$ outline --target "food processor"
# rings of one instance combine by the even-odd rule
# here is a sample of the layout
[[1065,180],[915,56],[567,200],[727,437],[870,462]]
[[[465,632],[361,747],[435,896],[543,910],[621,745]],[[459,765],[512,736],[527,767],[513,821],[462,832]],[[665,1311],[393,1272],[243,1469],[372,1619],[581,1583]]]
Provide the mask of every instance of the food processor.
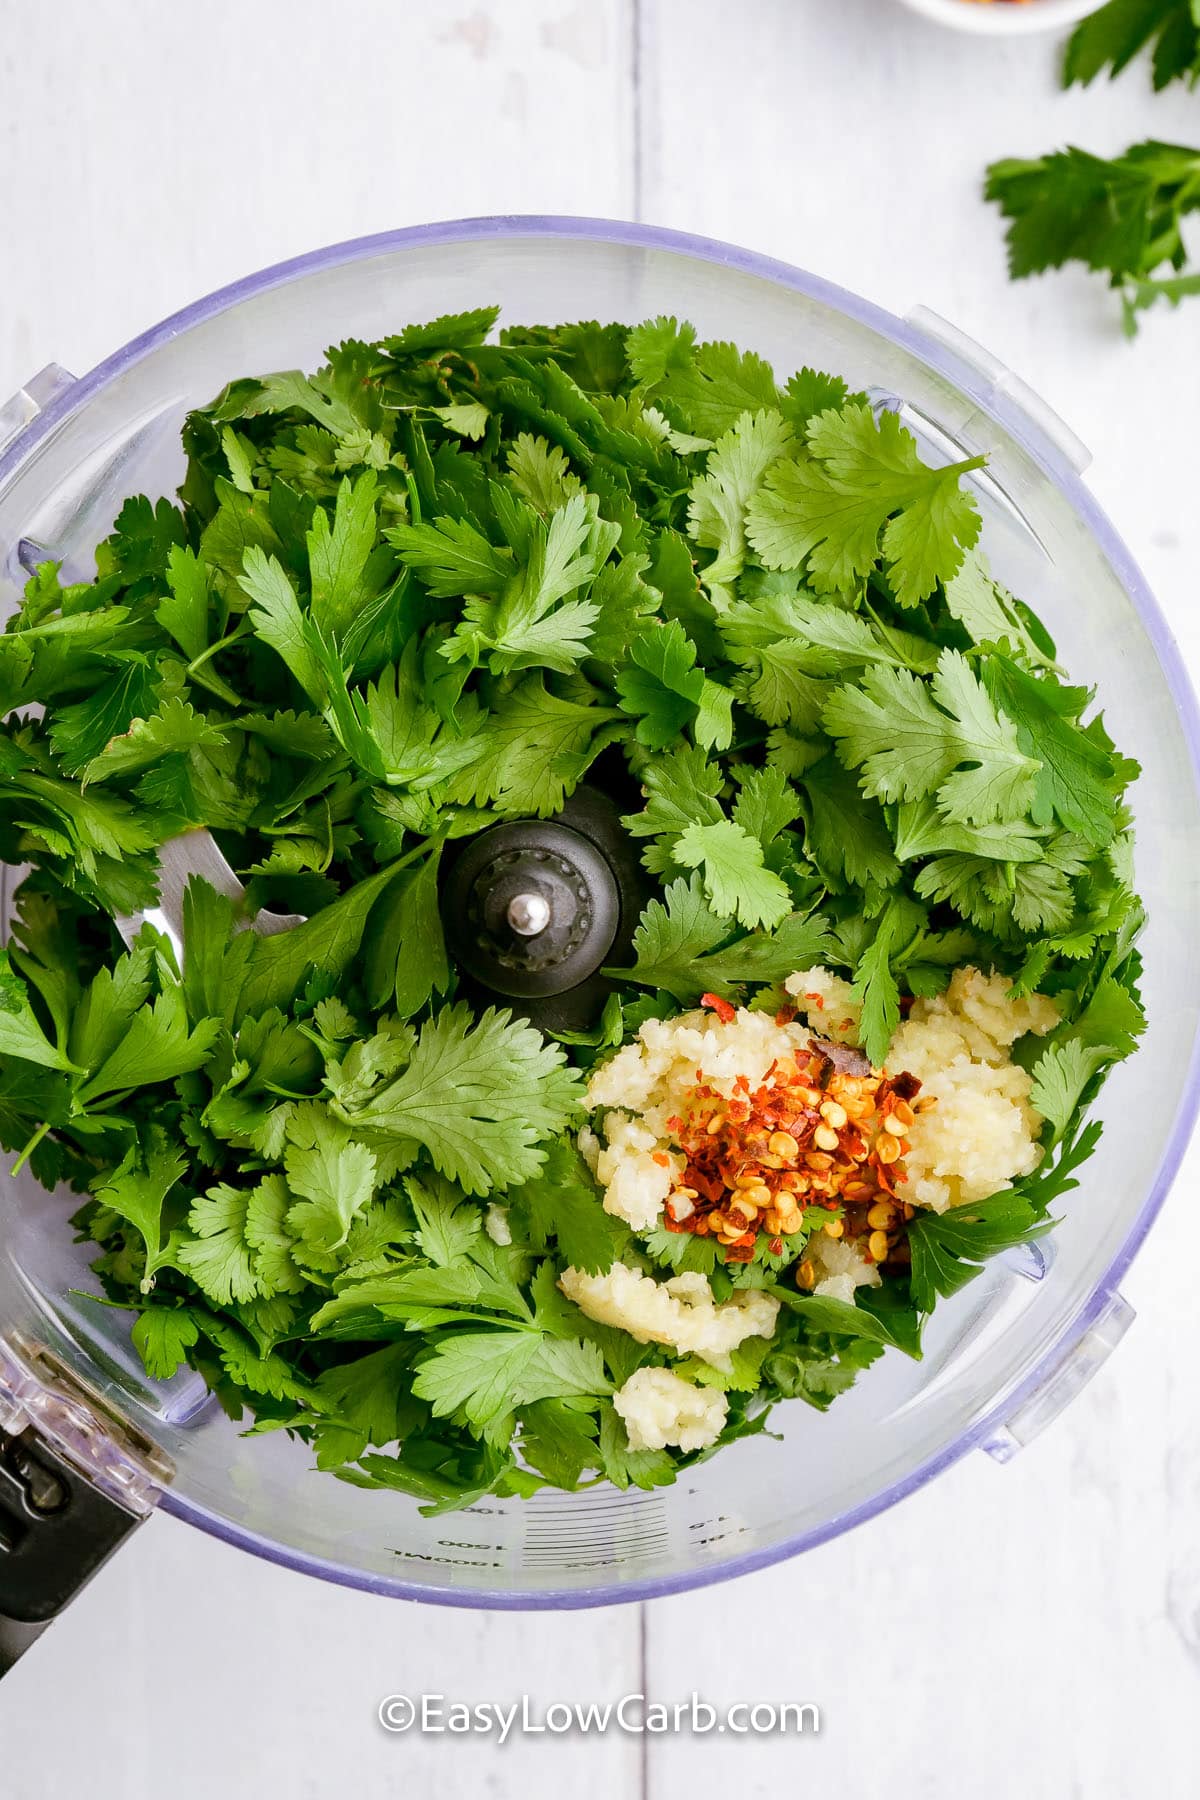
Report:
[[[1134,562],[1081,480],[1087,453],[1046,406],[985,352],[924,310],[902,321],[812,275],[726,245],[627,223],[509,217],[435,225],[356,240],[266,270],[204,299],[138,338],[81,380],[52,365],[0,410],[0,614],[12,613],[28,571],[49,555],[82,574],[128,494],[171,495],[182,475],[181,421],[236,375],[319,365],[327,345],[351,336],[372,341],[413,322],[495,301],[508,321],[691,319],[702,338],[729,340],[771,359],[781,380],[802,364],[835,371],[899,414],[933,463],[986,453],[987,468],[971,477],[994,573],[1047,621],[1073,679],[1095,685],[1112,735],[1143,767],[1134,794],[1149,1030],[1137,1055],[1114,1070],[1096,1108],[1105,1132],[1049,1239],[994,1260],[930,1319],[920,1362],[892,1350],[823,1416],[797,1401],[775,1409],[770,1433],[751,1436],[684,1470],[674,1488],[495,1498],[434,1518],[397,1493],[360,1489],[315,1472],[308,1447],[279,1433],[247,1439],[192,1373],[150,1381],[130,1341],[131,1315],[95,1303],[86,1247],[74,1245],[69,1220],[78,1196],[45,1193],[27,1172],[0,1175],[0,1616],[0,1665],[14,1657],[133,1529],[157,1509],[284,1566],[380,1594],[472,1608],[578,1608],[661,1595],[738,1575],[803,1551],[869,1519],[976,1447],[1004,1461],[1059,1412],[1112,1350],[1133,1317],[1117,1286],[1172,1182],[1197,1109],[1196,1027],[1200,995],[1200,799],[1196,705],[1173,640]],[[22,871],[5,868],[1,919]]]

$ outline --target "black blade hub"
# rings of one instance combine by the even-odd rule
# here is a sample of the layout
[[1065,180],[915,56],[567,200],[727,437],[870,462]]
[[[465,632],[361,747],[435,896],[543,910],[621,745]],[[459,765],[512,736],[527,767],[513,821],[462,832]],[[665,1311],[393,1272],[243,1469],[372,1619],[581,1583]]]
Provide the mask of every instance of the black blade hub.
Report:
[[488,999],[503,998],[532,1022],[550,1030],[583,1030],[597,1020],[611,986],[599,972],[603,965],[626,961],[645,894],[644,877],[614,804],[596,789],[580,788],[556,818],[516,820],[500,824],[465,842],[450,861],[442,882],[441,908],[449,946],[461,969]]

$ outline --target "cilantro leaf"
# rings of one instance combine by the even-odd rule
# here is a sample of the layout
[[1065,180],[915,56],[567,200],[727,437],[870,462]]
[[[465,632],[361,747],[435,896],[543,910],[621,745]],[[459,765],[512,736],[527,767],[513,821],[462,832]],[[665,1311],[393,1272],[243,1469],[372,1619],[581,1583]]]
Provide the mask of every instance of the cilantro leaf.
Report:
[[658,394],[672,406],[693,433],[715,440],[737,423],[744,413],[777,408],[779,396],[771,366],[753,352],[743,352],[729,342],[709,342],[685,349],[679,336],[665,358],[665,373],[654,385]]
[[629,1243],[629,1229],[603,1209],[602,1194],[575,1145],[561,1140],[549,1144],[544,1167],[532,1180],[511,1191],[508,1200],[521,1217],[533,1245],[544,1252],[554,1240],[563,1262],[592,1274],[606,1273],[624,1253]]
[[740,786],[733,808],[733,820],[752,836],[757,838],[765,849],[774,843],[798,817],[800,810],[799,797],[781,768],[774,763],[762,768],[739,772]]
[[287,1212],[287,1227],[304,1241],[308,1253],[324,1261],[345,1245],[353,1222],[371,1200],[378,1182],[376,1158],[364,1143],[352,1141],[349,1129],[315,1103],[297,1105],[288,1121],[283,1162],[288,1188],[299,1199]]
[[946,606],[975,642],[1007,646],[1012,656],[1025,667],[1055,669],[1050,646],[1043,630],[1034,631],[1026,614],[1008,592],[993,578],[986,556],[978,548],[966,556],[958,573],[943,583]]
[[715,556],[704,571],[704,580],[710,591],[727,596],[728,585],[742,573],[746,552],[745,515],[769,468],[795,446],[790,429],[777,410],[745,414],[718,439],[707,459],[705,473],[695,479],[689,493],[688,533],[698,546],[715,551]]
[[913,1337],[884,1312],[873,1312],[863,1305],[808,1293],[799,1293],[780,1285],[774,1290],[783,1303],[802,1320],[807,1330],[845,1337],[863,1337],[883,1345],[893,1345],[913,1354]]
[[561,698],[547,691],[540,675],[527,675],[510,690],[498,696],[494,708],[475,722],[471,732],[479,753],[468,767],[452,777],[447,785],[447,797],[461,804],[492,805],[506,814],[547,816],[560,810],[568,793],[581,781],[588,768],[608,740],[607,726],[619,715],[596,704]]
[[479,1210],[468,1203],[447,1183],[439,1180],[410,1177],[405,1184],[417,1221],[417,1238],[426,1256],[439,1268],[453,1268],[473,1250],[482,1228]]
[[620,529],[599,518],[595,499],[577,491],[544,520],[536,515],[515,518],[514,569],[494,596],[467,599],[463,619],[442,646],[441,654],[451,660],[485,661],[494,676],[538,666],[569,672],[585,654],[598,609],[591,600],[567,598],[589,587],[618,541]]
[[1079,1108],[1084,1093],[1098,1070],[1115,1057],[1116,1052],[1107,1045],[1085,1046],[1077,1037],[1046,1048],[1033,1066],[1033,1084],[1030,1094],[1030,1103],[1050,1124],[1053,1131],[1051,1145],[1063,1136]]
[[168,595],[159,602],[155,616],[191,661],[199,658],[207,648],[210,599],[210,578],[208,568],[190,547],[178,545],[172,547],[167,560]]
[[1128,1056],[1136,1047],[1137,1040],[1146,1027],[1146,1017],[1139,1000],[1127,983],[1112,972],[1106,972],[1101,978],[1083,1011],[1068,1027],[1068,1034],[1087,1046],[1109,1045],[1118,1057]]
[[318,1425],[317,1454],[318,1467],[329,1468],[361,1456],[369,1444],[384,1448],[401,1437],[412,1404],[406,1393],[406,1378],[412,1354],[408,1344],[390,1345],[324,1371],[315,1384],[316,1403],[323,1409]]
[[431,350],[475,348],[483,344],[496,324],[500,310],[499,306],[489,305],[452,314],[442,315],[427,323],[410,323],[399,333],[383,338],[379,347],[395,358],[423,357]]
[[180,1268],[191,1277],[206,1296],[218,1304],[253,1300],[263,1291],[256,1269],[255,1251],[246,1238],[249,1191],[222,1182],[194,1200],[187,1220],[194,1235],[178,1244],[175,1254]]
[[723,783],[720,767],[698,747],[684,746],[649,763],[643,774],[646,805],[642,812],[624,817],[621,822],[634,838],[652,838],[659,841],[642,853],[644,862],[653,873],[664,873],[671,865],[671,853],[680,836],[694,823],[715,824],[725,818],[718,797]]
[[470,594],[498,596],[510,579],[515,566],[514,554],[508,546],[494,547],[469,521],[440,517],[432,523],[417,525],[396,525],[385,534],[405,564],[418,572],[433,596],[451,598]]
[[1159,278],[1136,278],[1127,280],[1122,291],[1122,312],[1124,329],[1127,336],[1134,337],[1138,328],[1138,314],[1156,304],[1159,299],[1165,300],[1171,307],[1178,306],[1183,300],[1200,294],[1200,270],[1193,273]]
[[429,1356],[420,1364],[413,1382],[414,1393],[431,1404],[435,1416],[455,1415],[476,1432],[498,1431],[504,1442],[510,1434],[512,1410],[544,1399],[607,1394],[612,1391],[597,1346],[577,1340],[551,1341],[532,1331],[494,1330],[450,1334],[441,1338]]
[[85,1104],[127,1089],[169,1081],[204,1065],[220,1031],[220,1020],[203,1019],[190,1029],[181,988],[174,985],[165,989],[151,1003],[139,1007],[129,1020],[122,1037],[80,1090],[80,1101]]
[[676,880],[667,887],[663,901],[649,901],[634,936],[635,963],[631,968],[608,970],[614,978],[665,991],[684,1005],[693,1005],[708,991],[727,997],[736,983],[776,983],[797,969],[819,964],[830,948],[825,920],[791,913],[770,932],[757,931],[718,948],[730,935],[729,921],[717,918],[707,905],[699,877],[693,876],[690,881]]
[[1067,875],[1049,862],[1017,865],[964,854],[936,856],[919,871],[913,884],[919,897],[953,905],[962,916],[987,931],[1006,936],[1014,924],[1024,933],[1062,930],[1070,925],[1075,910],[1073,892]]
[[740,825],[725,819],[713,824],[690,825],[675,842],[673,856],[682,866],[701,869],[705,892],[715,912],[726,918],[736,917],[743,925],[773,928],[791,911],[791,897],[785,881],[764,865],[762,845]]
[[892,966],[892,954],[900,928],[900,914],[893,900],[888,905],[867,948],[857,963],[852,991],[861,1008],[859,1039],[871,1063],[878,1069],[884,1066],[891,1041],[900,1019],[899,988]]
[[186,1308],[155,1306],[142,1313],[133,1327],[132,1340],[151,1379],[165,1380],[171,1378],[185,1362],[187,1350],[198,1342],[199,1330],[191,1311]]
[[860,1334],[852,1336],[814,1332],[793,1342],[771,1347],[764,1365],[764,1374],[777,1392],[789,1398],[799,1398],[820,1411],[826,1411],[835,1399],[851,1387],[860,1371],[869,1366],[883,1354],[884,1345]]
[[419,1011],[434,993],[443,994],[449,986],[450,973],[439,901],[438,877],[441,851],[437,845],[417,870],[402,874],[381,904],[367,949],[366,977],[374,1005],[381,1006],[392,1000],[400,1017],[407,1018]]
[[1113,761],[1102,745],[1076,723],[1091,698],[1089,690],[1067,687],[1049,678],[1036,678],[1002,656],[991,656],[984,666],[984,682],[994,702],[1018,723],[1018,741],[1041,760],[1032,812],[1035,823],[1048,823],[1053,814],[1067,828],[1101,849],[1111,841],[1115,831]]
[[978,456],[937,470],[921,463],[915,441],[892,412],[884,412],[877,421],[868,405],[860,404],[817,416],[808,426],[808,455],[776,463],[748,510],[747,536],[767,568],[808,570],[814,585],[827,592],[849,592],[884,561],[900,604],[912,607],[932,593],[938,582],[954,575],[979,536],[980,518],[975,502],[960,486],[961,476],[983,465]]
[[550,444],[546,438],[520,432],[509,449],[506,460],[509,479],[513,485],[536,510],[545,515],[555,512],[574,496],[582,493],[582,483],[571,469],[568,458],[560,446]]
[[948,820],[984,826],[996,819],[1020,818],[1031,805],[1033,780],[1041,766],[1039,760],[1021,752],[1013,723],[995,707],[965,658],[956,651],[943,651],[931,688],[938,702],[954,719],[961,762],[971,765],[947,776],[938,789],[938,806]]
[[[233,1005],[239,1017],[261,1013],[272,1007],[290,1005],[311,968],[317,967],[334,978],[343,973],[358,950],[371,910],[397,872],[395,864],[359,882],[338,899],[298,925],[272,936],[253,936],[242,959],[244,973]],[[185,960],[187,955],[187,916],[185,912]]]
[[457,1004],[422,1025],[408,1067],[361,1106],[345,1111],[349,1123],[425,1146],[438,1170],[478,1195],[534,1176],[545,1159],[538,1142],[563,1128],[581,1092],[560,1048],[544,1042],[532,1027],[514,1022],[508,1012],[489,1008],[475,1019],[466,1006]]
[[696,666],[696,650],[676,619],[637,634],[628,648],[629,664],[615,678],[621,709],[638,718],[636,737],[651,749],[663,749],[691,725],[701,746],[707,749],[727,749],[733,736],[731,696]]
[[678,1464],[667,1451],[631,1450],[624,1422],[611,1402],[604,1402],[599,1409],[599,1440],[601,1459],[606,1477],[617,1489],[626,1490],[633,1486],[643,1491],[674,1483],[679,1473]]
[[569,1400],[547,1399],[522,1408],[520,1445],[525,1461],[556,1486],[571,1492],[585,1472],[598,1466],[600,1457],[596,1440],[598,1427],[594,1413]]
[[612,977],[667,991],[683,1004],[695,1003],[706,989],[696,964],[729,935],[728,921],[719,919],[707,904],[700,878],[694,874],[689,881],[675,880],[667,887],[663,900],[651,899],[644,909],[633,939],[636,961],[632,968],[608,970]]
[[870,796],[887,801],[915,800],[936,792],[941,811],[949,820],[977,824],[1019,816],[1029,808],[1039,763],[1021,752],[1012,722],[997,711],[964,657],[956,651],[944,650],[930,684],[903,670],[884,668],[866,671],[859,685],[836,689],[825,710],[824,727],[836,741],[840,758],[849,767],[861,770],[863,787]]
[[656,319],[643,322],[630,330],[626,342],[627,359],[636,381],[643,386],[656,387],[675,371],[687,369],[690,365],[696,335],[694,327],[686,321],[681,325],[675,318],[661,315]]
[[49,729],[50,740],[58,760],[72,776],[89,767],[108,742],[126,732],[155,707],[161,678],[157,667],[141,656],[130,656],[122,660],[115,672],[85,699],[56,709]]
[[811,420],[828,411],[840,411],[853,402],[866,404],[866,395],[850,394],[845,380],[805,366],[789,378],[781,408],[787,421],[798,435],[804,435]]
[[799,779],[807,804],[806,849],[829,885],[865,887],[870,882],[881,888],[891,887],[899,880],[900,867],[882,810],[876,801],[863,794],[853,776],[834,756],[825,756]]
[[134,773],[165,757],[196,749],[219,749],[229,741],[225,733],[195,711],[191,704],[174,695],[147,716],[135,717],[121,733],[105,741],[89,759],[83,772],[86,780],[91,782]]
[[347,476],[338,489],[333,522],[322,507],[315,508],[307,541],[311,586],[311,617],[318,628],[334,634],[344,631],[360,608],[374,595],[382,572],[376,552],[377,515],[376,510],[377,477],[374,470],[366,468],[353,484]]
[[247,1199],[245,1239],[252,1253],[253,1273],[261,1293],[265,1295],[300,1293],[307,1284],[308,1276],[297,1260],[297,1239],[287,1220],[293,1200],[285,1180],[278,1172],[263,1177],[250,1192]]

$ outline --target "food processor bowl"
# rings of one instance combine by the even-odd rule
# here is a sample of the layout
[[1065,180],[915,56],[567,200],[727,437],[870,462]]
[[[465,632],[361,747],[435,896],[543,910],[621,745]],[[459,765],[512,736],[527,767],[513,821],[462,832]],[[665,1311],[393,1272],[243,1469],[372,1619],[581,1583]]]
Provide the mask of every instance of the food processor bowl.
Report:
[[[0,1180],[0,1420],[35,1420],[134,1513],[158,1509],[294,1569],[385,1594],[471,1607],[565,1607],[633,1600],[724,1579],[803,1551],[873,1516],[977,1446],[1006,1458],[1071,1397],[1120,1336],[1131,1315],[1116,1286],[1170,1186],[1197,1108],[1196,1028],[1200,999],[1200,829],[1196,707],[1173,639],[1132,559],[1079,478],[1087,456],[1047,409],[983,352],[926,313],[903,322],[809,274],[721,244],[639,226],[572,219],[500,218],[428,226],[346,243],[267,270],[204,299],[131,343],[83,379],[44,370],[0,416],[0,609],[11,613],[28,570],[47,554],[82,572],[128,493],[172,494],[184,470],[178,433],[185,414],[239,374],[317,365],[327,345],[349,336],[370,340],[436,315],[498,301],[507,321],[636,320],[663,313],[693,320],[701,337],[731,340],[771,358],[781,379],[803,364],[837,371],[901,414],[930,460],[987,453],[987,469],[972,479],[995,574],[1046,619],[1074,680],[1096,685],[1112,736],[1143,768],[1133,793],[1138,833],[1137,879],[1150,916],[1142,944],[1149,1029],[1137,1056],[1113,1070],[1097,1108],[1105,1133],[1049,1240],[999,1259],[933,1315],[920,1363],[892,1350],[823,1416],[797,1401],[776,1409],[771,1434],[742,1439],[653,1493],[599,1486],[573,1496],[549,1491],[527,1501],[489,1499],[455,1514],[427,1518],[403,1495],[359,1489],[314,1471],[309,1449],[279,1433],[247,1439],[188,1372],[162,1384],[147,1379],[129,1339],[130,1316],[79,1296],[95,1284],[67,1223],[77,1197],[44,1193],[27,1173]],[[9,896],[21,872],[5,870]]]

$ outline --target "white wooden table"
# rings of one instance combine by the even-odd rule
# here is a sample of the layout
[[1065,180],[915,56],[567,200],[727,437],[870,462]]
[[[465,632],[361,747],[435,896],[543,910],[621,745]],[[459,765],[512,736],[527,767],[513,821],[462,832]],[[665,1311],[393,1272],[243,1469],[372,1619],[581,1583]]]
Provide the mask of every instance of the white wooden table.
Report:
[[[3,0],[0,20],[0,398],[51,358],[80,371],[157,318],[238,275],[317,244],[405,223],[494,211],[628,215],[734,240],[815,269],[899,312],[922,300],[991,347],[1061,411],[1096,453],[1093,487],[1118,521],[1200,670],[1195,422],[1200,415],[1200,311],[1150,318],[1135,350],[1120,341],[1112,299],[1081,276],[1008,286],[997,220],[978,198],[983,163],[1069,139],[1110,151],[1144,135],[1196,142],[1200,102],[1181,92],[1153,99],[1142,71],[1089,93],[1057,94],[1050,43],[960,40],[881,0],[373,0],[332,7],[320,0]],[[826,1795],[846,1799],[1190,1800],[1200,1789],[1200,1486],[1193,1158],[1125,1288],[1142,1316],[1112,1362],[1049,1434],[1003,1470],[975,1455],[886,1518],[798,1563],[690,1597],[592,1614],[498,1616],[402,1606],[303,1581],[158,1518],[0,1688],[0,1794],[7,1800],[195,1800],[415,1793],[602,1796]],[[385,1736],[373,1715],[385,1693],[434,1691],[473,1701],[525,1689],[543,1702],[645,1693],[672,1701],[698,1688],[711,1699],[803,1697],[825,1709],[819,1738],[467,1738]]]

